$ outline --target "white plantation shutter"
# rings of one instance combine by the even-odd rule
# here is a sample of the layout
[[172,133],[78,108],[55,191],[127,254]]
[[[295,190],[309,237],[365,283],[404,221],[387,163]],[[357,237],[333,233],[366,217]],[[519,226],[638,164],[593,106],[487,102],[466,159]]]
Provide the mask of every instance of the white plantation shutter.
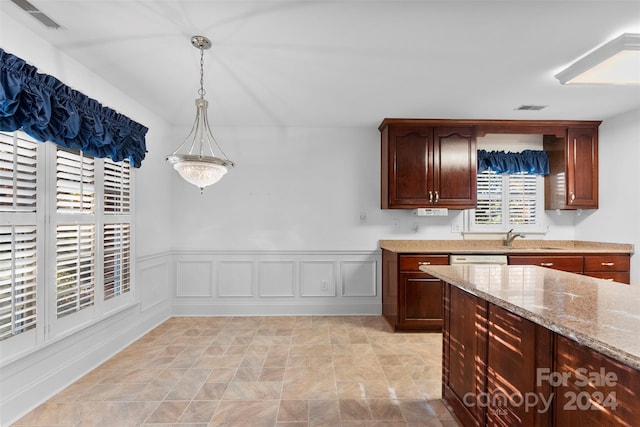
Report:
[[119,163],[115,163],[108,159],[105,159],[104,164],[104,214],[129,214],[131,209],[131,179],[130,175],[131,171],[130,165],[128,161],[124,161]]
[[[56,312],[58,319],[94,305],[95,283],[96,242],[95,211],[95,160],[79,151],[69,151],[57,146],[56,151],[56,210],[58,217],[56,228]],[[68,219],[69,214],[78,219],[71,224]]]
[[36,226],[8,225],[10,226],[0,226],[0,341],[22,332],[35,328],[37,317],[36,308],[37,286],[37,245]]
[[38,256],[39,245],[38,230],[38,199],[37,195],[38,177],[38,159],[39,149],[42,145],[21,132],[5,133],[0,132],[0,225],[0,280],[0,341],[35,328],[37,324]]
[[536,224],[537,216],[537,176],[525,174],[509,175],[509,211],[508,215],[509,219],[509,224],[514,225],[532,225]]
[[36,212],[37,154],[38,143],[30,139],[25,135],[0,133],[0,212]]
[[95,226],[91,224],[75,225],[58,225],[56,232],[56,313],[59,318],[75,312],[94,304],[95,272]]
[[502,223],[503,213],[503,181],[502,176],[492,171],[486,171],[478,174],[477,179],[477,205],[475,211],[475,223],[480,224],[493,225]]
[[89,213],[93,213],[95,208],[95,170],[94,159],[85,155],[81,152],[73,152],[57,147],[56,170],[56,184],[57,192],[56,201],[58,213],[68,213],[72,214]]
[[131,264],[130,260],[131,256],[131,241],[130,224],[105,224],[104,229],[104,299],[107,300],[130,291]]
[[128,161],[116,163],[105,159],[104,164],[103,206],[104,216],[103,238],[104,282],[104,301],[126,293],[131,290],[131,227],[130,223],[131,203],[131,168]]

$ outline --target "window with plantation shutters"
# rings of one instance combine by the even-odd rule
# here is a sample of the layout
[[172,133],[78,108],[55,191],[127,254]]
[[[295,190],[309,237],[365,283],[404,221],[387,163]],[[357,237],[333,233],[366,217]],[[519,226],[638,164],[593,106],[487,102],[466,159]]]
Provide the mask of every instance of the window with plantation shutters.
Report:
[[37,210],[38,206],[37,193],[38,177],[37,173],[39,144],[23,134],[17,132],[12,134],[0,133],[0,225],[0,280],[0,341],[35,328],[38,320],[37,306],[38,252],[39,247]]
[[477,207],[469,212],[468,231],[504,232],[510,229],[521,231],[543,231],[542,221],[543,207],[543,180],[542,176],[522,173],[514,174],[498,174],[491,169],[477,174]]
[[3,356],[12,357],[85,324],[101,320],[120,308],[135,303],[133,288],[134,266],[133,259],[133,170],[128,161],[116,163],[109,159],[95,159],[77,150],[68,150],[54,144],[37,142],[21,131],[9,133],[0,132],[0,343]]

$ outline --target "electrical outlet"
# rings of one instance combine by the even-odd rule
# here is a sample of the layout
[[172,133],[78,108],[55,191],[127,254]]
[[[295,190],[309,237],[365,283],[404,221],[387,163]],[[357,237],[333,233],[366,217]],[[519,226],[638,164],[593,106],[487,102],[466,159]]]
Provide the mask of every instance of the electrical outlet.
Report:
[[392,224],[392,226],[394,230],[398,230],[400,227],[400,223],[399,219],[393,219]]
[[462,226],[459,224],[452,224],[451,227],[451,232],[454,233],[458,233],[462,232]]

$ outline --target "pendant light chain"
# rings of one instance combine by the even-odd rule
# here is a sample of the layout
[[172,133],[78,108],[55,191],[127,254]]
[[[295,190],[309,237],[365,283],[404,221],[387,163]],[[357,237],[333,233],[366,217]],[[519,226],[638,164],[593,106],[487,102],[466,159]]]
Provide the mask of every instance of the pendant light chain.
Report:
[[204,58],[203,60],[204,54],[204,50],[201,46],[200,49],[200,88],[198,92],[200,96],[200,99],[204,99],[204,94],[205,96],[206,92],[204,88]]

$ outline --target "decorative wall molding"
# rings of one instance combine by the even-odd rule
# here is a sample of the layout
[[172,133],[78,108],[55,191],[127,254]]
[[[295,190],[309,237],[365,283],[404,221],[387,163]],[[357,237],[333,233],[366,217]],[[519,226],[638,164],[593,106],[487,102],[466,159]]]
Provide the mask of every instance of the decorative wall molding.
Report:
[[135,290],[139,298],[141,312],[145,312],[159,304],[166,303],[170,298],[170,290],[173,286],[172,275],[172,257],[168,254],[161,258],[154,257],[146,259],[138,259],[136,262],[136,282]]
[[381,271],[381,251],[191,251],[173,252],[176,275],[174,298],[172,305],[174,315],[188,316],[255,315],[379,315],[381,311],[380,281]]

